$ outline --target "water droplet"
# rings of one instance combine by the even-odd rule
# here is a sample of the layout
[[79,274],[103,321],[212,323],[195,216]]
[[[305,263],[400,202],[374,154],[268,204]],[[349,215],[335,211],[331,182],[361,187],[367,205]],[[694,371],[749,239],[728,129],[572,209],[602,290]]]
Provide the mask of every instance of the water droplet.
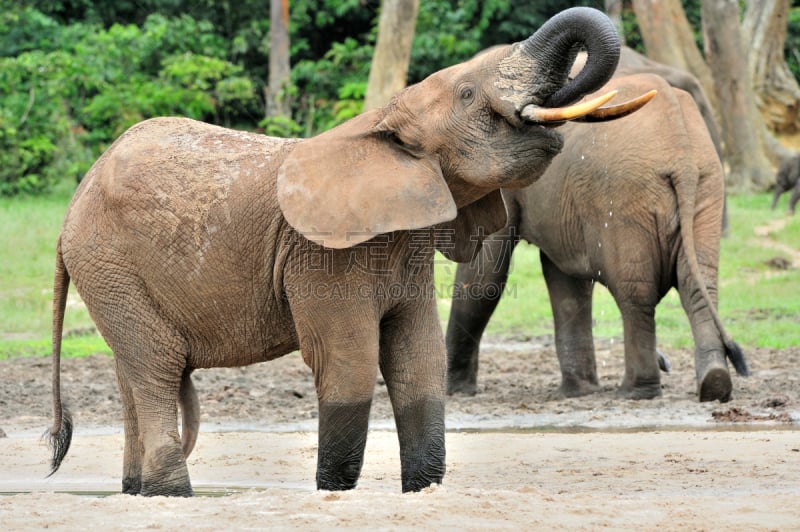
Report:
[[583,155],[581,155],[581,160],[584,160],[585,158],[585,156]]
[[598,242],[598,248],[601,248],[602,247],[602,243],[600,242]]
[[611,211],[609,211],[609,217],[612,217],[613,216],[613,212]]
[[608,228],[608,224],[606,221],[604,224],[605,229],[606,228]]

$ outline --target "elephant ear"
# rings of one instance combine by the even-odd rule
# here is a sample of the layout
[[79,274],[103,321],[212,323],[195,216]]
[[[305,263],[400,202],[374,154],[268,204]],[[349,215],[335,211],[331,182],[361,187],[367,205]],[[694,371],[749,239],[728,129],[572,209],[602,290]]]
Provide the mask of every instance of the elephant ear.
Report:
[[500,191],[494,190],[476,201],[459,209],[457,217],[453,220],[438,225],[435,232],[436,240],[436,248],[449,259],[458,262],[469,262],[476,257],[482,246],[484,240],[490,235],[505,227],[508,219],[506,207]]
[[277,188],[279,205],[288,223],[308,239],[329,248],[348,248],[370,239],[380,233],[428,227],[456,218],[457,209],[437,160],[421,151],[413,152],[398,141],[380,125],[381,114],[377,110],[365,113],[325,133],[297,143],[278,171]]

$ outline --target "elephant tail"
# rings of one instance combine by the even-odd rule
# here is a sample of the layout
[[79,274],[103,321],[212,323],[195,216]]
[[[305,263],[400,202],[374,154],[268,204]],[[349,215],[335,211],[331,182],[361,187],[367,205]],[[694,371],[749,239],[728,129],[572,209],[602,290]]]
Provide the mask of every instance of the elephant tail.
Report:
[[677,196],[681,237],[691,277],[712,317],[714,323],[725,349],[726,356],[730,361],[739,375],[744,376],[749,375],[749,370],[743,353],[741,349],[724,328],[715,303],[709,293],[701,271],[697,255],[695,240],[694,218],[696,205],[695,198],[696,192],[688,187],[696,188],[696,180],[686,179],[677,179],[673,176],[672,182]]
[[179,399],[182,417],[181,445],[184,457],[188,458],[194,447],[199,433],[199,403],[197,394],[191,378],[192,369],[186,369],[183,374],[180,386]]
[[73,425],[70,412],[63,404],[61,398],[60,363],[63,323],[70,278],[65,266],[61,249],[60,239],[58,240],[54,281],[52,339],[52,377],[53,411],[54,418],[52,427],[43,434],[52,452],[51,469],[49,477],[57,471],[68,451],[72,439]]

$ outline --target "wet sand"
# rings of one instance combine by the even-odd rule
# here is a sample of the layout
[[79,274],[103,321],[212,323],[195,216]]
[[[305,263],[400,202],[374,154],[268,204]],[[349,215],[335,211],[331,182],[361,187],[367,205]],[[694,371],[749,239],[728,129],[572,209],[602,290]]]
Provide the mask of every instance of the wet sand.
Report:
[[448,470],[444,483],[415,494],[401,494],[397,439],[393,431],[370,432],[363,473],[358,488],[349,492],[315,492],[316,433],[227,432],[203,434],[188,464],[198,496],[193,499],[145,498],[117,494],[122,453],[122,434],[76,434],[77,444],[57,475],[43,480],[45,450],[34,435],[0,439],[0,463],[4,464],[0,492],[28,492],[0,498],[0,519],[5,530],[101,528],[107,530],[150,528],[210,530],[231,529],[322,529],[343,527],[374,530],[431,529],[437,528],[475,530],[544,527],[558,529],[793,530],[800,526],[800,430],[701,431],[663,431],[607,433],[477,432],[447,434]]
[[447,409],[447,472],[443,484],[414,494],[401,494],[399,450],[385,387],[378,379],[362,476],[358,488],[349,492],[316,492],[316,404],[310,372],[295,355],[255,366],[203,371],[194,375],[201,405],[201,432],[188,468],[198,496],[192,499],[148,498],[121,495],[122,441],[119,400],[111,360],[105,357],[63,360],[63,395],[72,405],[76,426],[72,446],[59,472],[47,479],[49,452],[39,438],[50,423],[49,359],[0,360],[0,427],[8,436],[0,439],[0,492],[13,495],[0,496],[0,526],[3,530],[78,529],[126,530],[147,528],[209,530],[234,529],[320,530],[345,527],[360,530],[615,529],[648,530],[800,530],[800,404],[799,348],[748,350],[753,376],[734,379],[734,399],[728,404],[696,402],[692,352],[672,352],[673,371],[662,379],[663,397],[649,401],[626,401],[615,396],[623,372],[620,343],[597,344],[601,391],[588,397],[565,399],[558,394],[559,372],[552,345],[541,339],[536,342],[488,342],[482,355],[478,395],[449,397]]

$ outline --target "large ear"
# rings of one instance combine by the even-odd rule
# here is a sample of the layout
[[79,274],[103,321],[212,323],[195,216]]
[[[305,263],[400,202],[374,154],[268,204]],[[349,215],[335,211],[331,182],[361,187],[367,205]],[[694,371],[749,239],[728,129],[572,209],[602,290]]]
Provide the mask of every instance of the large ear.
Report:
[[368,240],[378,234],[399,230],[423,228],[454,219],[458,211],[437,160],[424,153],[410,153],[379,128],[380,115],[378,110],[365,113],[327,132],[297,143],[278,171],[277,186],[279,205],[288,223],[307,238],[328,248],[347,248]]
[[459,209],[457,216],[454,220],[437,225],[435,233],[437,249],[444,254],[447,258],[456,262],[470,262],[477,254],[486,238],[506,226],[507,222],[507,210],[500,191],[495,190],[476,201]]

